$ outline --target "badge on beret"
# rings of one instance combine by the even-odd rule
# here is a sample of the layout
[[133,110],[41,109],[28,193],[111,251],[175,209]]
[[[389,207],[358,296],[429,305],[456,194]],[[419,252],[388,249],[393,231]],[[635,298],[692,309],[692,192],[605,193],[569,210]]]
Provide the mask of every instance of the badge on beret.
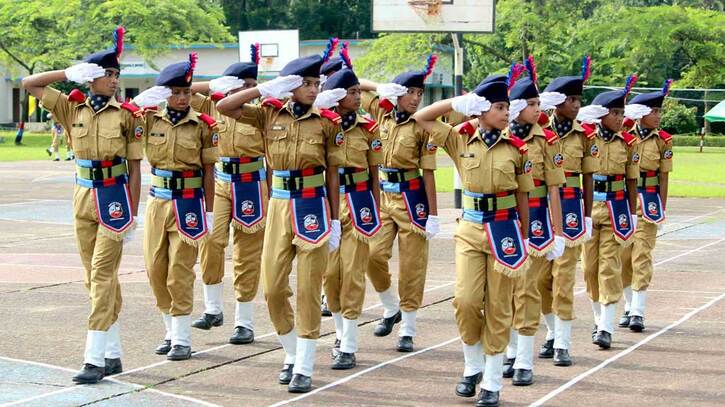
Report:
[[374,151],[380,151],[382,147],[382,143],[380,139],[373,139],[371,143],[371,147],[373,150]]
[[527,160],[524,165],[523,169],[525,174],[531,173],[533,166],[533,164],[531,160]]
[[599,157],[599,149],[597,145],[595,144],[591,146],[590,151],[591,156],[597,158],[595,157]]
[[431,143],[428,143],[426,147],[427,151],[432,152],[438,151],[437,150],[437,146]]
[[336,134],[335,139],[335,144],[339,146],[342,146],[344,143],[344,134],[341,132],[340,132]]
[[137,126],[134,131],[134,135],[136,140],[141,140],[141,139],[143,135],[144,131],[142,126]]
[[673,156],[673,151],[668,149],[664,151],[663,156],[666,159],[671,159]]
[[640,161],[640,157],[638,153],[635,152],[632,156],[632,162],[634,163],[638,163]]
[[554,164],[558,167],[560,167],[563,165],[564,161],[564,157],[559,153],[557,153],[553,158],[553,160]]
[[217,146],[218,145],[219,137],[218,133],[213,133],[212,136],[212,144],[213,146]]

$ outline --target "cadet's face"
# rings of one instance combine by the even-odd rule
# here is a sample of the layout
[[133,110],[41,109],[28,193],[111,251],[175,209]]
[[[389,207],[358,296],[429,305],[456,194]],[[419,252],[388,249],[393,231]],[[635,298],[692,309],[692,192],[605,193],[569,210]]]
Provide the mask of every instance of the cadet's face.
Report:
[[612,131],[620,131],[622,127],[624,116],[624,108],[610,108],[608,114],[601,119],[601,122],[604,127]]
[[650,113],[642,117],[640,121],[640,125],[645,128],[652,129],[659,128],[661,121],[661,112],[662,112],[661,108],[653,107]]
[[188,87],[171,87],[172,95],[167,99],[168,105],[171,109],[178,110],[186,110],[189,106],[190,101],[191,97],[191,89]]
[[320,81],[319,77],[304,77],[303,80],[302,86],[293,90],[292,93],[293,93],[292,100],[299,103],[306,105],[312,105],[316,98],[319,91]]
[[405,95],[398,97],[397,104],[399,110],[412,114],[416,112],[421,102],[423,97],[424,89],[415,87],[410,87]]
[[359,85],[355,85],[347,89],[347,94],[344,98],[339,101],[339,105],[340,109],[346,112],[357,111],[361,106],[361,90]]
[[561,104],[556,107],[556,114],[566,119],[571,120],[575,120],[579,110],[581,107],[582,100],[580,95],[576,95],[574,96],[567,96],[565,101]]
[[229,92],[229,94],[233,94],[238,92],[242,90],[249,89],[257,86],[257,80],[252,78],[245,78],[244,81],[244,85],[241,87],[234,89]]
[[521,123],[530,124],[535,124],[538,120],[541,111],[540,106],[540,99],[537,97],[533,98],[527,99],[527,105],[525,109],[520,112],[516,120]]
[[509,102],[497,102],[493,103],[489,111],[482,114],[479,119],[480,127],[482,127],[486,130],[494,129],[503,130],[508,126],[509,108]]
[[90,89],[93,94],[98,95],[113,97],[117,90],[119,82],[120,73],[118,70],[111,68],[105,70],[105,76],[97,78],[90,83]]

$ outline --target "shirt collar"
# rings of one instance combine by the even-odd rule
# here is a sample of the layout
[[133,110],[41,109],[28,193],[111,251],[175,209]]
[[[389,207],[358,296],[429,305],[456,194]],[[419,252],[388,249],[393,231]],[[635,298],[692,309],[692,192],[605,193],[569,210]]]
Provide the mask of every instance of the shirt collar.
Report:
[[198,118],[198,114],[193,108],[189,107],[187,114],[176,123],[174,123],[170,120],[168,111],[168,107],[164,109],[157,112],[154,116],[162,119],[168,122],[173,126],[177,126],[190,121],[191,122],[198,123],[199,119]]
[[554,114],[552,122],[552,127],[556,132],[559,137],[562,138],[569,134],[573,130],[575,129],[578,124],[578,122],[566,119],[556,117]]
[[[110,97],[101,95],[91,95],[86,98],[85,105],[93,110],[94,114],[104,110],[108,106],[116,108],[120,108],[120,105],[114,97]],[[94,102],[98,107],[94,107]],[[83,107],[83,104],[78,105]]]
[[650,129],[642,128],[638,123],[636,126],[636,132],[640,139],[643,140],[647,139],[650,135],[654,133],[654,129]]
[[397,109],[392,111],[392,116],[396,122],[396,124],[403,124],[410,120],[412,115],[410,113],[402,111],[398,111]]
[[605,128],[602,125],[598,124],[597,127],[597,131],[600,137],[606,142],[611,142],[618,134],[618,132],[615,132]]
[[469,138],[469,142],[476,137],[481,140],[486,147],[490,149],[498,143],[500,139],[506,138],[504,134],[501,130],[494,129],[494,130],[483,132],[479,127],[476,131],[475,136],[470,139]]
[[522,139],[526,139],[531,135],[531,131],[534,125],[528,124],[524,124],[514,121],[509,124],[510,133]]
[[343,131],[346,131],[352,128],[359,123],[359,115],[354,111],[353,111],[343,115],[339,115],[341,116],[341,124]]
[[320,113],[319,109],[311,105],[306,112],[302,115],[298,117],[293,113],[293,107],[292,107],[295,102],[290,101],[292,100],[287,100],[283,106],[283,110],[291,116],[296,120],[302,120],[307,118],[313,115],[320,117]]

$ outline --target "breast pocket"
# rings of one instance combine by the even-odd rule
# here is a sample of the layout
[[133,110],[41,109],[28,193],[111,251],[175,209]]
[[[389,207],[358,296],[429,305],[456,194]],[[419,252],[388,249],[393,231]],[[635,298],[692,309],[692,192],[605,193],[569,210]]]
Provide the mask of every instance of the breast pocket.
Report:
[[99,128],[99,152],[104,156],[112,157],[125,155],[125,149],[126,141],[122,134],[120,126],[104,126]]
[[201,141],[196,131],[192,132],[188,131],[178,132],[176,136],[176,144],[175,159],[180,162],[190,166],[198,167],[201,163]]
[[465,189],[474,192],[482,192],[484,180],[484,175],[480,167],[480,160],[476,157],[465,157],[461,159],[462,173],[462,177]]
[[582,144],[577,142],[577,143],[571,142],[573,143],[565,143],[563,147],[564,161],[564,165],[565,169],[570,171],[581,172],[581,162],[584,156],[584,148]]
[[609,153],[609,159],[611,167],[610,170],[613,174],[624,174],[628,155],[627,149],[622,146],[610,146]]
[[76,154],[83,156],[90,152],[91,148],[91,141],[88,135],[89,128],[87,123],[79,122],[73,122],[70,131],[71,140],[73,148]]
[[643,150],[640,164],[643,169],[652,170],[659,168],[659,164],[661,157],[659,152],[655,145],[654,148],[644,148]]
[[397,146],[396,150],[396,154],[404,160],[416,160],[420,155],[418,143],[414,135],[407,135],[403,134],[398,137],[396,141]]
[[273,129],[267,133],[267,145],[268,153],[272,160],[272,164],[274,168],[281,169],[284,164],[285,159],[289,145],[289,138],[287,130],[275,130]]
[[146,155],[151,165],[154,166],[160,165],[166,155],[167,141],[168,136],[166,133],[152,130],[152,131],[148,133],[146,147]]
[[325,157],[325,149],[323,136],[321,135],[307,135],[302,137],[302,141],[300,147],[300,152],[301,156],[310,160],[315,160],[321,157]]
[[513,159],[506,160],[494,161],[493,166],[494,170],[493,179],[494,188],[500,190],[511,190],[517,188],[516,175],[516,168]]

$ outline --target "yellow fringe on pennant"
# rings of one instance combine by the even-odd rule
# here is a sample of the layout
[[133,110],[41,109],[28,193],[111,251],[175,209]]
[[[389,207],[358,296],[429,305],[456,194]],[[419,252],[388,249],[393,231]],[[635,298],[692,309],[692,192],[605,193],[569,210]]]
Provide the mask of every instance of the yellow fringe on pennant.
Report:
[[370,238],[371,237],[366,236],[353,227],[352,228],[352,236],[358,240],[366,244],[369,244]]
[[553,241],[547,247],[542,250],[539,250],[529,245],[528,250],[529,250],[529,254],[536,257],[542,257],[546,255],[548,253],[553,250],[554,246],[555,245]]
[[494,271],[501,273],[511,278],[518,278],[526,274],[528,270],[529,266],[529,261],[528,257],[524,262],[519,268],[515,270],[510,268],[495,260],[494,261]]
[[265,228],[266,226],[266,216],[258,223],[250,227],[244,225],[237,221],[232,218],[231,224],[234,228],[243,232],[247,234],[253,234]]
[[103,235],[115,241],[121,242],[131,232],[136,229],[137,224],[135,219],[130,226],[125,230],[119,233],[110,230],[99,223],[98,226],[99,229]]
[[426,234],[424,229],[422,229],[417,226],[416,226],[411,223],[410,227],[413,233],[414,233],[418,234],[424,237],[426,237]]
[[627,240],[623,240],[618,236],[615,234],[614,236],[616,241],[622,246],[625,247],[627,247],[633,243],[634,238],[634,234],[631,235]]
[[296,246],[300,249],[304,251],[310,251],[318,248],[324,245],[327,245],[330,236],[329,234],[319,242],[315,244],[311,243],[300,238],[296,234],[291,243]]
[[586,237],[586,233],[580,237],[574,240],[571,240],[567,238],[564,238],[566,248],[567,247],[574,247],[578,246],[582,244],[587,240]]
[[200,238],[195,240],[191,239],[184,235],[180,233],[179,234],[180,239],[185,243],[191,246],[195,247],[199,247],[201,243],[207,239],[210,234],[210,231],[209,231]]

